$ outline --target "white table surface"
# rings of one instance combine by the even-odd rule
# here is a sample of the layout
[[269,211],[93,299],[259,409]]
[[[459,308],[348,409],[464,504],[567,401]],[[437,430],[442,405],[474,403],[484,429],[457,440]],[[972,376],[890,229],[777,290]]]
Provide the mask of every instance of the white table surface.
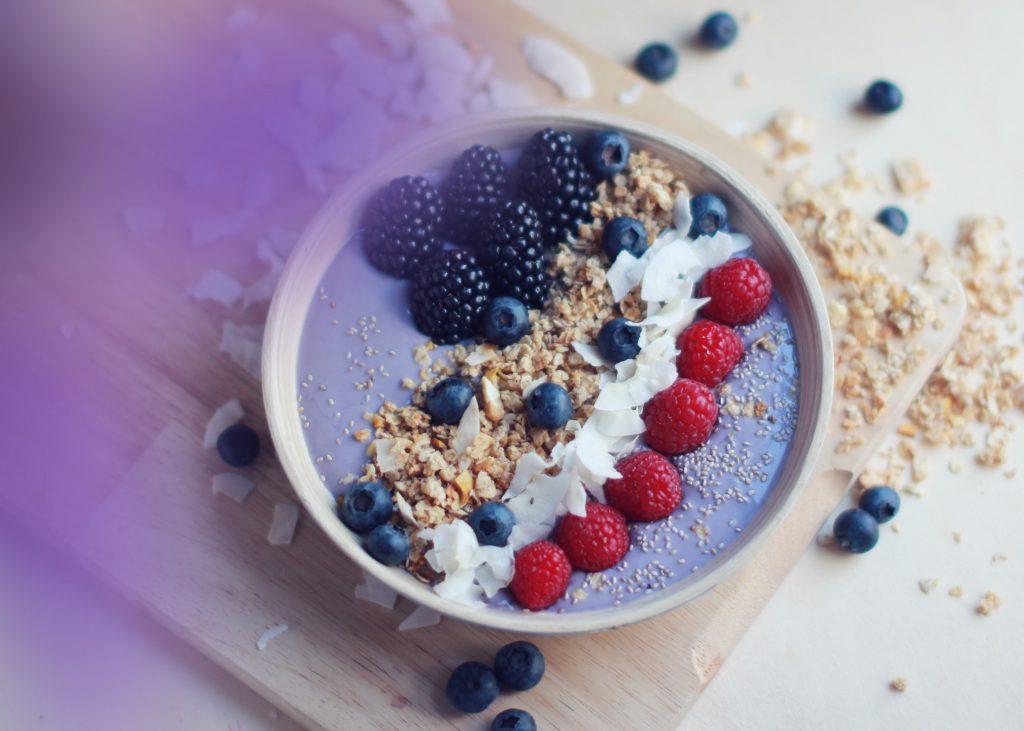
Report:
[[[1024,728],[1023,665],[1024,549],[1024,491],[997,471],[975,469],[967,456],[934,453],[924,498],[905,497],[899,536],[885,529],[879,547],[867,556],[846,559],[812,545],[683,723],[681,729],[789,729]],[[1019,49],[1024,3],[913,0],[824,3],[813,0],[777,0],[759,9],[757,21],[743,26],[736,46],[716,55],[684,50],[679,74],[665,89],[726,128],[759,124],[782,107],[798,108],[815,118],[815,170],[828,172],[837,153],[855,146],[869,167],[879,168],[896,156],[921,158],[936,184],[921,202],[906,203],[913,225],[928,227],[949,243],[962,213],[1002,213],[1016,234],[1024,231],[1021,172],[1024,168],[1024,58]],[[291,731],[299,726],[274,714],[267,703],[157,627],[121,599],[76,572],[21,532],[3,525],[0,534],[0,729]],[[697,26],[713,4],[639,0],[614,5],[577,0],[520,0],[525,6],[576,34],[597,49],[625,61],[648,39],[680,40]],[[849,113],[864,84],[880,75],[895,79],[906,90],[906,108],[890,118],[872,121]],[[972,612],[978,597],[990,588],[1004,595],[1006,606],[984,619]],[[938,577],[942,586],[927,597],[918,590],[918,579]],[[962,475],[949,475],[944,465],[953,458],[969,462]],[[897,675],[910,680],[904,695],[887,689]],[[754,84],[744,91],[733,83],[738,72],[748,72]],[[966,597],[953,600],[945,592],[953,584],[964,585]],[[996,552],[1008,554],[1008,562],[991,563]],[[963,532],[961,545],[951,540],[954,529]]]

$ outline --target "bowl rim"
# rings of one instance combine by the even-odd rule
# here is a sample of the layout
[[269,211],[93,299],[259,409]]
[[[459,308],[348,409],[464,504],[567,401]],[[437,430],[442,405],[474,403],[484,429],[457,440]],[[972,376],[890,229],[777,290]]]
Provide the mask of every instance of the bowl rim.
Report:
[[[292,324],[292,304],[287,295],[304,271],[306,262],[317,249],[318,234],[334,218],[333,212],[365,197],[365,187],[352,177],[325,201],[307,225],[284,268],[269,309],[262,352],[262,389],[270,434],[291,489],[307,514],[339,549],[362,570],[412,602],[458,620],[494,629],[530,634],[569,634],[610,629],[648,620],[683,605],[725,581],[750,562],[785,519],[814,475],[828,428],[834,380],[832,340],[823,292],[808,256],[776,208],[739,173],[694,143],[654,126],[604,112],[579,109],[534,107],[473,115],[417,133],[371,163],[381,170],[396,168],[405,158],[418,154],[424,145],[452,145],[465,142],[467,134],[520,124],[535,129],[560,125],[616,128],[630,136],[646,138],[667,146],[712,171],[738,196],[744,198],[780,242],[812,305],[806,316],[820,340],[820,362],[815,362],[821,388],[803,460],[793,476],[789,493],[773,505],[767,518],[759,513],[757,530],[729,556],[684,588],[651,600],[577,613],[541,613],[472,607],[441,598],[426,583],[409,583],[404,568],[387,567],[375,561],[336,517],[330,526],[321,519],[319,507],[303,486],[314,485],[318,491],[325,489],[316,472],[296,415],[298,346],[290,353],[282,345]],[[805,353],[801,350],[801,371],[806,373]],[[801,413],[804,409],[804,390],[801,386]],[[301,314],[304,322],[309,303]]]

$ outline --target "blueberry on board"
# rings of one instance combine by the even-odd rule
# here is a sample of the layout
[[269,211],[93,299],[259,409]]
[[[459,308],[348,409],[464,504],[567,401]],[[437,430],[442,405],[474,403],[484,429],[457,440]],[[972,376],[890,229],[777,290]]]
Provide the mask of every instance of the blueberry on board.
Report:
[[234,424],[223,431],[217,439],[216,448],[220,457],[227,465],[238,468],[244,467],[255,461],[260,451],[260,442],[258,434],[250,427],[243,424]]
[[499,502],[488,502],[476,508],[470,516],[468,521],[481,545],[496,546],[505,546],[516,522],[514,514],[507,506]]
[[864,101],[867,109],[878,114],[889,114],[899,109],[903,103],[903,94],[900,88],[892,82],[887,80],[877,80],[870,85],[865,93]]
[[720,49],[731,45],[738,35],[738,23],[732,15],[726,12],[715,12],[706,18],[700,29],[699,36],[700,40],[707,48]]
[[542,384],[534,389],[527,399],[527,414],[531,425],[538,428],[550,430],[564,427],[572,414],[572,402],[565,388],[556,384],[548,382]]
[[615,363],[635,358],[640,353],[639,339],[641,332],[640,328],[625,318],[616,318],[605,323],[601,328],[598,335],[598,348],[602,356],[610,362]]
[[899,511],[901,500],[899,495],[892,487],[882,485],[869,488],[862,493],[858,504],[860,509],[866,511],[879,523],[885,523],[892,519]]
[[585,142],[582,153],[583,161],[592,174],[598,178],[610,178],[627,167],[630,150],[630,145],[625,135],[615,129],[592,132]]
[[876,221],[897,235],[903,235],[906,231],[909,223],[907,215],[901,208],[894,206],[890,206],[880,210],[876,217]]
[[523,691],[535,687],[543,677],[546,665],[544,657],[539,648],[531,642],[525,641],[517,641],[506,645],[500,649],[495,658],[494,665],[494,672],[502,686],[508,690]]
[[458,666],[449,677],[446,690],[446,695],[450,703],[457,709],[466,713],[475,713],[485,710],[496,698],[499,692],[498,681],[493,671],[484,664],[477,662],[467,662]]
[[638,73],[650,80],[656,82],[664,81],[672,76],[676,71],[678,63],[678,57],[676,52],[669,44],[657,42],[645,46],[639,53],[635,62],[635,67]]
[[860,554],[871,550],[877,543],[879,536],[879,528],[878,523],[872,515],[863,509],[855,508],[840,513],[833,525],[833,533],[838,546],[843,550],[851,553]]
[[346,526],[359,533],[365,533],[386,522],[392,517],[393,505],[390,490],[379,482],[353,483],[339,501],[339,516]]
[[513,297],[507,296],[500,296],[491,300],[485,308],[482,319],[484,336],[487,341],[499,346],[506,346],[519,341],[530,329],[529,311],[525,304]]
[[426,397],[426,410],[435,422],[441,424],[457,424],[474,396],[473,388],[469,382],[464,379],[456,377],[448,377],[436,384],[428,393]]
[[636,258],[640,258],[648,247],[648,236],[646,228],[642,222],[636,218],[625,216],[615,217],[605,225],[602,234],[602,248],[613,263],[622,251],[627,251]]
[[728,223],[728,211],[722,199],[711,193],[702,193],[693,197],[690,203],[692,218],[693,219],[689,233],[690,238],[696,239],[700,236],[713,236],[717,231],[727,229]]
[[535,720],[531,714],[521,709],[507,709],[496,716],[491,725],[491,731],[536,731],[537,727]]
[[403,528],[390,523],[385,523],[374,528],[366,536],[366,551],[379,562],[385,565],[392,566],[403,564],[408,557],[411,549],[411,542],[409,536]]

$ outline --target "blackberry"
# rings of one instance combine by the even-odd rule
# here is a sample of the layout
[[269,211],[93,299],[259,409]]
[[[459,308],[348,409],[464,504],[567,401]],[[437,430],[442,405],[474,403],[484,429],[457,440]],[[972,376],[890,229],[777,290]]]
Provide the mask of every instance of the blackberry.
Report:
[[487,218],[481,232],[482,254],[489,271],[494,294],[512,296],[524,303],[527,307],[538,309],[546,305],[552,281],[548,273],[549,261],[543,245],[542,228],[537,212],[529,205],[521,201],[509,201],[494,209]]
[[490,298],[490,285],[484,268],[473,254],[464,250],[444,250],[427,262],[413,280],[410,305],[413,318],[418,329],[439,344],[452,344],[477,333],[481,313]]
[[367,227],[363,237],[364,248],[369,260],[375,267],[388,274],[403,279],[409,278],[422,267],[425,262],[442,249],[443,244],[437,236],[443,214],[443,206],[440,194],[430,182],[422,177],[404,176],[391,181],[370,204],[365,221]]
[[575,146],[571,133],[548,128],[536,133],[525,147],[518,164],[520,196],[536,209],[542,225],[542,235],[546,246],[553,247],[569,239],[569,235],[575,235],[580,221],[589,217],[589,204],[596,196],[593,178],[586,169]]
[[507,168],[499,152],[493,148],[477,144],[464,151],[456,160],[441,187],[445,210],[444,232],[452,242],[469,246],[477,246],[480,223],[486,216],[505,196],[507,189]]

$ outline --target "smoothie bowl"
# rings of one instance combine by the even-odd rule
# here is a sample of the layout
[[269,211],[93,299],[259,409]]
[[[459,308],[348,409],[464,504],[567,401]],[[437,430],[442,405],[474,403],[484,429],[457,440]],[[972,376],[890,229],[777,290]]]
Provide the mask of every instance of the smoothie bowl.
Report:
[[532,110],[478,118],[413,141],[373,167],[354,188],[336,194],[309,226],[285,271],[269,315],[264,354],[264,394],[274,444],[301,504],[338,547],[364,571],[415,602],[461,620],[517,632],[566,633],[612,628],[649,618],[698,597],[756,554],[809,481],[824,436],[832,391],[832,350],[823,297],[807,258],[773,207],[734,172],[686,141],[622,119],[578,111]]

